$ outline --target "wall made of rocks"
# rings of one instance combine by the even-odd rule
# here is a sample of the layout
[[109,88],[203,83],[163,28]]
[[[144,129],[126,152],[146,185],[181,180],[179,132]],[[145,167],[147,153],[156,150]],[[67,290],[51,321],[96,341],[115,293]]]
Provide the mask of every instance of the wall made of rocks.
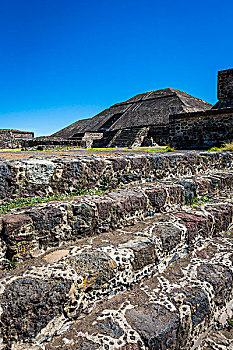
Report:
[[71,157],[59,157],[35,158],[20,160],[0,161],[0,201],[12,198],[33,196],[38,195],[51,195],[55,193],[70,193],[78,188],[82,188],[86,189],[91,188],[100,187],[110,183],[112,187],[116,187],[120,184],[136,183],[141,181],[146,182],[154,181],[158,179],[171,178],[177,176],[199,174],[207,174],[217,170],[226,169],[232,169],[233,165],[233,154],[230,152],[194,152],[184,154],[178,153],[155,154],[105,155],[99,155],[95,154],[88,156],[77,155],[73,152]]
[[22,145],[26,150],[37,150],[52,149],[58,147],[86,147],[86,141],[78,140],[68,140],[60,138],[52,138],[46,137],[44,138],[37,138],[33,139],[23,140]]
[[142,145],[140,146],[151,146],[151,138],[153,138],[153,142],[158,144],[159,145],[168,145],[169,143],[169,126],[159,125],[161,126],[150,126],[147,134],[143,141]]
[[227,70],[219,71],[218,74],[218,85],[217,96],[220,101],[223,100],[232,100],[233,98],[233,69],[229,69]]
[[219,146],[225,143],[233,140],[233,108],[227,108],[223,111],[213,110],[206,112],[194,113],[178,115],[170,117],[169,138],[169,144],[179,149],[209,149],[214,146]]
[[3,129],[1,130],[0,131],[0,148],[9,148],[13,146],[14,145],[17,147],[21,146],[24,141],[24,140],[32,138],[34,138],[34,133],[32,132],[22,132],[15,130],[7,130]]

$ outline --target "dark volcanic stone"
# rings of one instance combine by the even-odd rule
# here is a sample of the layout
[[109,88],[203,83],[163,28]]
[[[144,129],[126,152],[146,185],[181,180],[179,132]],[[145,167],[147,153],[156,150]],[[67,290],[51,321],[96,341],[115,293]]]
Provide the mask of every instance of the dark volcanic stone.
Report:
[[203,290],[199,289],[194,289],[190,291],[185,291],[186,298],[184,300],[184,304],[189,304],[191,307],[191,318],[193,326],[197,326],[199,324],[204,321],[210,312],[210,307],[208,297],[206,293]]
[[52,229],[58,225],[61,224],[62,220],[62,214],[61,210],[55,207],[50,207],[52,208],[41,209],[40,211],[36,210],[32,210],[28,212],[28,215],[32,218],[35,228],[40,231],[48,231]]
[[139,270],[146,266],[150,264],[154,264],[156,261],[155,250],[155,246],[154,242],[149,239],[146,239],[139,241],[136,240],[132,242],[128,242],[128,247],[134,250],[134,260],[132,261],[132,265],[134,269],[135,270]]
[[64,305],[67,299],[66,295],[70,288],[70,282],[66,283],[58,281],[44,280],[28,278],[23,278],[12,282],[2,295],[1,300],[1,306],[3,310],[0,321],[0,327],[5,344],[10,344],[14,341],[29,341],[35,337],[49,322],[54,317],[62,313],[64,309]]
[[163,250],[167,253],[171,252],[176,246],[180,243],[181,239],[182,230],[173,224],[169,223],[165,223],[167,224],[159,225],[155,225],[153,229],[152,234],[161,239],[162,243]]
[[221,304],[225,303],[229,296],[231,292],[232,286],[232,275],[231,270],[224,266],[205,264],[204,266],[204,264],[197,268],[197,276],[201,281],[205,281],[209,283],[213,286],[215,294],[215,299],[217,304]]
[[83,288],[86,292],[92,289],[97,289],[101,288],[104,284],[109,283],[115,277],[117,269],[116,263],[106,254],[102,252],[98,252],[91,250],[87,250],[78,255],[74,257],[68,258],[67,261],[77,272],[83,275],[84,279],[84,284]]
[[203,217],[195,215],[191,215],[191,214],[184,212],[180,212],[182,213],[175,213],[174,215],[179,218],[180,218],[182,223],[186,226],[188,235],[188,239],[189,243],[190,243],[195,240],[195,238],[199,235],[206,238],[211,230],[211,220],[208,218]]
[[178,328],[179,326],[179,316],[175,313],[170,312],[165,308],[161,306],[157,305],[150,304],[145,306],[126,311],[126,317],[128,321],[135,330],[139,333],[145,344],[150,350],[156,350],[175,349]]
[[212,204],[206,205],[206,207],[207,211],[211,213],[214,217],[214,221],[215,226],[214,233],[217,234],[218,234],[223,231],[226,231],[228,227],[231,223],[232,222],[233,208],[231,204],[225,203],[223,204]]
[[182,185],[184,187],[185,193],[185,199],[186,203],[190,203],[192,198],[195,196],[196,196],[196,192],[197,186],[195,182],[184,180],[180,181],[178,181],[178,184]]
[[15,215],[7,214],[9,215],[4,215],[2,219],[4,227],[4,235],[7,236],[13,235],[18,233],[19,229],[25,225],[27,225],[31,223],[32,222],[29,216],[28,215],[20,214]]
[[156,211],[160,211],[163,206],[164,208],[164,206],[166,202],[167,197],[166,190],[163,188],[158,188],[154,187],[156,188],[151,188],[146,190],[145,192],[148,197],[150,202],[152,203],[150,204],[158,210]]

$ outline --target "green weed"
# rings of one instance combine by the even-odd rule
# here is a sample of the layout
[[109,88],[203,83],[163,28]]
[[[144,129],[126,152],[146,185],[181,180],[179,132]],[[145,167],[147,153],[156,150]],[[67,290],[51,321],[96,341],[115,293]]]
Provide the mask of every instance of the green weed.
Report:
[[112,180],[108,177],[104,178],[103,184],[98,187],[100,188],[90,189],[86,189],[79,187],[76,188],[72,193],[68,194],[55,194],[51,196],[45,196],[47,195],[25,198],[19,198],[8,201],[0,205],[0,215],[6,214],[8,212],[12,209],[16,208],[21,207],[35,206],[40,204],[49,202],[58,201],[65,199],[71,198],[76,196],[85,195],[99,195],[105,192],[111,191],[113,188],[112,184]]
[[5,260],[4,265],[4,269],[9,271],[15,269],[17,267],[18,261],[14,258],[10,259],[12,260],[6,259]]
[[233,151],[233,142],[226,142],[228,143],[224,143],[222,147],[213,147],[209,150],[212,151]]
[[206,196],[199,197],[193,196],[190,202],[190,204],[191,206],[196,207],[208,202],[212,202],[212,200]]
[[231,328],[233,328],[233,317],[230,318],[230,316],[227,320],[228,326]]

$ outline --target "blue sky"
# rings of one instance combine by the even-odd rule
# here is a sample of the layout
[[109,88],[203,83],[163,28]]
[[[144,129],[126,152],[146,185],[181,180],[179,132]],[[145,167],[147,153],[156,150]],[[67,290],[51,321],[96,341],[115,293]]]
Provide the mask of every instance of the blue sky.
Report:
[[111,105],[129,98],[138,93],[169,87],[179,89],[212,103],[216,103],[216,94],[217,70],[233,68],[233,1],[191,0],[187,1],[125,0],[91,0],[87,1],[73,0],[0,0],[0,128],[12,128],[35,131],[36,135],[48,135],[79,119],[90,117]]

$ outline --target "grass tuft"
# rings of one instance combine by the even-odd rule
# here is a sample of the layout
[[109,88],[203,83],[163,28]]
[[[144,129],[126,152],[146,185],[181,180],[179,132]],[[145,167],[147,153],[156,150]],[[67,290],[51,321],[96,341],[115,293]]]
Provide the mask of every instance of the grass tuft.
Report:
[[190,205],[194,207],[196,207],[208,202],[212,202],[212,200],[206,196],[201,197],[199,198],[195,196],[195,197],[192,198],[190,202]]
[[222,147],[213,147],[209,150],[212,151],[233,151],[233,140],[232,142],[224,143]]
[[5,259],[3,267],[5,268],[3,269],[9,271],[14,269],[16,268],[18,263],[17,259],[13,258],[11,260],[9,259]]
[[111,191],[113,188],[112,179],[108,176],[104,178],[103,184],[98,187],[100,188],[91,189],[87,189],[79,188],[79,186],[76,190],[69,194],[55,194],[51,196],[45,196],[47,195],[25,198],[19,198],[8,201],[0,205],[0,215],[7,214],[10,210],[21,207],[35,206],[44,203],[63,200],[82,195],[99,195],[103,193]]

